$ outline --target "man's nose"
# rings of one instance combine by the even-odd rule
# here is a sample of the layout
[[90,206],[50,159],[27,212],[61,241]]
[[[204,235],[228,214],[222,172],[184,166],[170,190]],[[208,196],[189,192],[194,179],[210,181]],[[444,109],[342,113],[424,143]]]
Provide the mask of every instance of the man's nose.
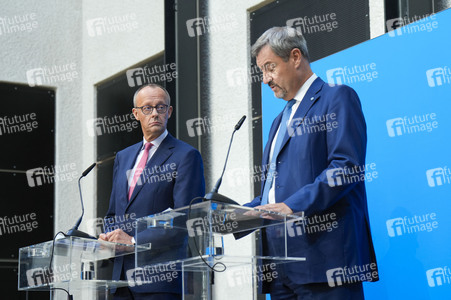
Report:
[[271,77],[270,74],[266,73],[263,73],[263,82],[264,84],[268,84],[272,79],[272,75]]
[[156,108],[154,107],[152,110],[151,114],[150,115],[155,118],[156,117],[158,117],[159,113],[158,113]]

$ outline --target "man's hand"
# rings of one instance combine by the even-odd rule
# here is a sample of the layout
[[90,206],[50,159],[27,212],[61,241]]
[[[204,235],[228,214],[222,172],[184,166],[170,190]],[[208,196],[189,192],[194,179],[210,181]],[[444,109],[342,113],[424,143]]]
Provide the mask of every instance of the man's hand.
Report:
[[265,210],[272,211],[288,215],[291,214],[293,214],[293,211],[284,203],[276,203],[272,204],[268,204],[260,206],[255,207],[255,208]]
[[120,229],[116,229],[115,231],[109,232],[105,234],[100,234],[99,236],[99,240],[100,240],[119,243],[132,245],[132,237],[127,234],[122,230]]

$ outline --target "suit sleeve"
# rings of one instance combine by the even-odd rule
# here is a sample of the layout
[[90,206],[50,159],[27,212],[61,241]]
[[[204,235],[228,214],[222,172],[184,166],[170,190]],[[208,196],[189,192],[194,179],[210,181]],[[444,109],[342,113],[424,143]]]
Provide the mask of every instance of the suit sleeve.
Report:
[[[116,202],[116,190],[114,187],[116,178],[119,168],[119,155],[117,155],[114,162],[113,171],[113,177],[112,182],[113,186],[112,191],[110,196],[109,207],[104,219],[107,220],[114,217],[116,214],[115,208],[116,206],[115,200]],[[105,223],[105,227],[109,227],[107,225],[111,223],[107,221],[103,223]],[[106,233],[109,229],[104,227]]]
[[[205,194],[205,186],[203,165],[200,153],[196,150],[192,149],[182,156],[177,165],[177,170],[176,179],[173,188],[173,193],[174,209],[189,205],[192,199],[196,197],[203,197]],[[178,245],[184,245],[186,242],[186,230],[180,230],[177,226],[171,229],[163,228],[159,227],[149,228],[139,234],[138,239],[139,243],[152,243],[152,249],[156,250],[159,249],[166,249]]]
[[295,212],[304,211],[306,215],[314,214],[325,210],[333,205],[353,189],[361,181],[344,180],[339,184],[334,185],[332,176],[339,174],[345,174],[347,170],[355,170],[364,166],[365,158],[367,137],[366,132],[366,126],[359,98],[352,88],[345,86],[339,86],[335,92],[323,95],[323,97],[331,97],[322,101],[326,100],[330,103],[325,113],[336,113],[337,128],[331,131],[326,133],[327,157],[328,167],[320,173],[311,184],[307,184],[301,188],[283,202]]
[[243,205],[243,206],[250,207],[255,207],[261,205],[261,195],[255,198],[250,202]]
[[181,159],[177,167],[177,173],[173,192],[174,208],[177,208],[189,205],[192,199],[196,197],[203,197],[205,194],[205,187],[203,163],[200,153],[196,150],[192,149]]

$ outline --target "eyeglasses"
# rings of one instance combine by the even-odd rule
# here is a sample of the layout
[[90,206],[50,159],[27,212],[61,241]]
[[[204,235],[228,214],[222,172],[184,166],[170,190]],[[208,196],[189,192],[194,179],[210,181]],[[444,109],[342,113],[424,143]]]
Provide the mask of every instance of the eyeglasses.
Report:
[[158,114],[162,114],[166,113],[167,109],[168,109],[168,105],[158,104],[160,105],[154,106],[147,105],[139,107],[134,107],[137,109],[141,109],[143,114],[147,115],[151,114],[154,108],[155,108]]

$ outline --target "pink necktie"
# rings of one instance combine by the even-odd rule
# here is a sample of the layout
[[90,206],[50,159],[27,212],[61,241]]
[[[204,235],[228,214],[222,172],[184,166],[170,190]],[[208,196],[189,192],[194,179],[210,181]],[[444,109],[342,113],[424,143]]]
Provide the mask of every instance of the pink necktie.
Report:
[[129,190],[128,199],[130,200],[137,182],[145,167],[149,154],[149,152],[150,148],[154,145],[151,143],[145,143],[145,147],[143,155],[140,160],[136,168]]

